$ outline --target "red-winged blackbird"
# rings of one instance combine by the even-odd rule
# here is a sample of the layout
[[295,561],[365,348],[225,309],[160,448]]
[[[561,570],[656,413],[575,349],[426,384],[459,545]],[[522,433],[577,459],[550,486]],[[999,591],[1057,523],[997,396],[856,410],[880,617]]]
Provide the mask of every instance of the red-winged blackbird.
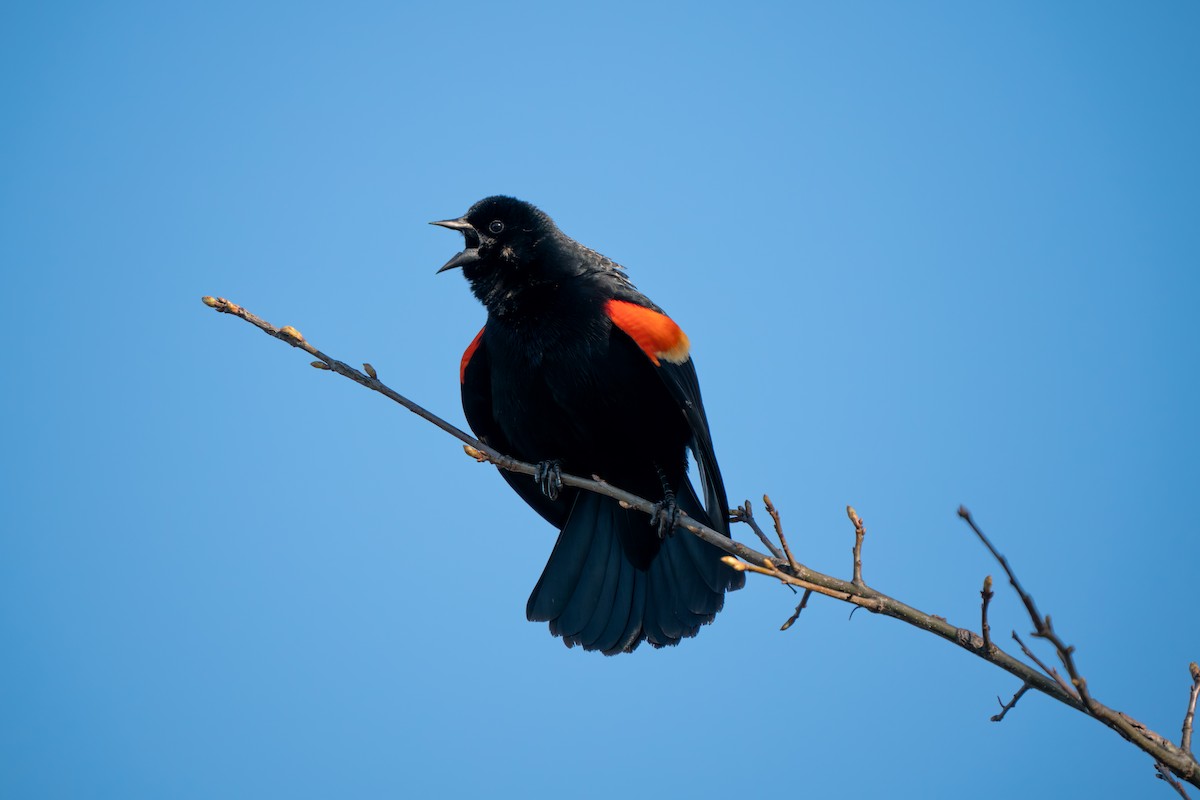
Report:
[[[721,563],[722,551],[688,533],[652,526],[646,514],[622,508],[616,500],[560,485],[560,472],[598,476],[614,486],[661,502],[670,514],[681,511],[728,536],[728,502],[714,452],[686,335],[670,318],[632,285],[619,265],[565,236],[548,216],[528,203],[500,195],[479,201],[462,218],[431,223],[462,232],[467,246],[438,271],[460,268],[488,312],[485,326],[467,348],[459,368],[465,417],[478,438],[503,453],[539,465],[537,478],[502,471],[514,491],[561,532],[526,608],[529,621],[548,621],[551,633],[570,645],[612,654],[632,651],[644,638],[657,648],[691,637],[723,607],[725,591],[741,588],[745,576]],[[697,459],[705,500],[702,505],[686,474],[689,447]]]

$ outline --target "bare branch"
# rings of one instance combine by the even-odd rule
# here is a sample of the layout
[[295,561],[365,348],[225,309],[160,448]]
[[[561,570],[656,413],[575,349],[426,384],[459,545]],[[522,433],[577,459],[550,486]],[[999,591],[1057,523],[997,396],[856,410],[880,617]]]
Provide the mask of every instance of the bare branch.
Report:
[[985,577],[981,594],[982,601],[981,608],[981,630],[984,648],[985,652],[990,653],[992,646],[990,639],[990,626],[988,622],[988,607],[990,602],[994,595],[992,588],[992,577],[989,575]]
[[794,575],[799,572],[799,567],[790,549],[788,541],[784,533],[779,512],[772,503],[768,495],[764,494],[763,499],[764,505],[769,514],[772,518],[776,534],[786,555],[786,559]]
[[1031,688],[1029,684],[1023,684],[1017,691],[1009,702],[1005,705],[997,696],[997,700],[1001,705],[1001,712],[991,717],[989,721],[998,722],[1002,721],[1005,716],[1017,703],[1024,694]]
[[862,547],[865,536],[865,524],[853,507],[848,505],[846,510],[848,516],[855,528],[855,543],[852,551],[853,561],[853,572],[852,583],[856,586],[865,587],[862,577],[862,564],[861,555]]
[[1068,674],[1073,692],[1055,671],[1047,669],[1013,632],[1025,653],[1056,680],[1061,687],[1076,697],[1085,712],[1095,717],[1153,756],[1157,762],[1181,777],[1200,786],[1200,766],[1187,748],[1176,747],[1173,743],[1122,712],[1110,708],[1096,701],[1089,692],[1087,682],[1080,673],[1074,659],[1074,647],[1066,645],[1054,630],[1050,616],[1041,617],[1031,596],[1024,590],[1007,561],[994,547],[975,522],[965,506],[959,506],[958,513],[1001,565],[1026,608],[1035,629],[1034,636],[1050,641]]
[[976,524],[968,510],[964,506],[960,506],[957,513],[961,518],[965,520],[977,536],[1004,570],[1010,582],[1025,606],[1036,628],[1040,632],[1042,628],[1041,617],[1035,606],[1031,596],[1023,589],[1012,570],[1006,558],[1000,554]]
[[1040,615],[1031,596],[1023,588],[1017,579],[1006,558],[998,552],[974,521],[970,513],[964,506],[960,506],[958,512],[1006,572],[1011,584],[1025,606],[1035,628],[1034,636],[1050,641],[1067,671],[1075,690],[1089,712],[1094,712],[1092,700],[1088,693],[1086,680],[1079,674],[1073,659],[1074,647],[1067,645],[1055,634],[1049,614],[1043,619]]
[[1181,747],[1187,754],[1192,752],[1191,746],[1195,711],[1200,690],[1200,665],[1192,661],[1189,665],[1189,669],[1193,682],[1190,692],[1189,701],[1182,728]]
[[366,374],[328,356],[310,344],[297,329],[291,326],[276,327],[236,304],[223,298],[206,296],[201,299],[205,304],[219,312],[233,315],[253,325],[268,334],[306,352],[320,360],[321,368],[333,371],[385,396],[465,443],[472,445],[485,452],[494,452],[461,430],[382,384],[376,377]]
[[800,601],[791,617],[781,626],[780,631],[787,631],[796,621],[803,610],[805,608],[812,593],[812,589],[806,589],[803,594]]
[[747,499],[742,506],[737,507],[731,511],[731,519],[736,522],[742,522],[748,525],[763,543],[779,561],[786,561],[786,556],[769,538],[761,528],[753,516],[751,502]]
[[1160,762],[1156,762],[1155,767],[1158,778],[1164,781],[1174,789],[1185,800],[1190,800],[1189,796],[1184,788],[1165,765]]
[[821,594],[880,613],[888,613],[882,601],[883,595],[874,598],[857,595],[852,592],[841,589],[839,585],[849,586],[840,580],[808,569],[798,564],[798,568],[802,574],[814,580],[810,581],[779,569],[773,560],[760,554],[756,554],[756,559],[741,561],[731,556],[722,557],[722,562],[739,571],[749,571],[775,578],[785,584],[798,587]]
[[1024,654],[1048,675],[1056,681],[1062,688],[1066,692],[1077,699],[1078,697],[1074,690],[1061,676],[1054,668],[1047,667],[1025,644],[1020,638],[1014,630],[1011,636],[1020,646]]
[[[954,626],[942,617],[928,614],[864,585],[861,578],[861,544],[865,531],[857,519],[854,579],[848,582],[807,568],[786,553],[790,572],[780,570],[773,559],[681,514],[674,524],[737,558],[722,559],[736,569],[757,572],[806,591],[797,612],[803,608],[809,592],[819,593],[904,622],[954,643],[1021,679],[1023,684],[1074,709],[1088,713],[1154,758],[1169,782],[1172,774],[1200,788],[1200,765],[1192,755],[1125,714],[1106,707],[1089,696],[1085,682],[1075,669],[1071,649],[1055,635],[1048,616],[1043,620],[1004,559],[977,527],[964,507],[959,512],[1004,569],[1033,620],[1037,636],[1051,641],[1067,670],[1074,688],[1036,659],[1018,638],[1022,648],[1051,678],[995,646],[986,649],[982,638]],[[219,312],[233,315],[318,359],[314,366],[337,373],[381,394],[399,404],[458,439],[472,457],[511,472],[534,476],[536,466],[502,454],[381,383],[368,363],[361,372],[319,351],[292,326],[276,327],[226,299],[205,296],[202,302]],[[619,489],[603,481],[563,474],[561,483],[614,498],[623,505],[669,521],[666,512],[645,499]],[[1195,699],[1194,691],[1186,725],[1189,734]],[[747,503],[744,521],[751,519]]]

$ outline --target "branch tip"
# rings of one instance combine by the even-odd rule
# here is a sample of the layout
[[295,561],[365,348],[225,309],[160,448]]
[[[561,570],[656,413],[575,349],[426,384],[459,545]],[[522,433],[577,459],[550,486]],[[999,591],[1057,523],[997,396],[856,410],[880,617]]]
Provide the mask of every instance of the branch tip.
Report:
[[1005,705],[997,696],[997,701],[1001,706],[1001,712],[991,717],[989,721],[996,722],[1001,722],[1006,715],[1017,703],[1020,699],[1032,686],[1028,683],[1023,683],[1022,687],[1016,692],[1010,702]]
[[795,611],[785,623],[781,626],[780,631],[787,631],[797,620],[803,610],[806,606],[813,592],[812,588],[806,588]]
[[1189,663],[1189,671],[1194,683],[1190,690],[1188,704],[1182,728],[1181,743],[1181,748],[1186,754],[1191,754],[1194,716],[1198,698],[1200,694],[1200,666],[1193,662]]
[[[764,493],[763,498],[764,506],[772,518],[775,531],[783,550],[783,554],[793,574],[799,575],[801,571],[800,566],[794,557],[791,550],[786,536],[783,530],[780,513],[771,500],[768,495]],[[778,553],[773,548],[773,552]]]
[[1166,782],[1185,800],[1189,800],[1189,796],[1184,788],[1173,775],[1168,767],[1160,761],[1156,761],[1155,766],[1157,778]]
[[863,543],[865,536],[865,523],[852,506],[847,505],[846,509],[848,517],[854,526],[855,530],[855,542],[852,549],[853,571],[852,584],[861,587],[865,586],[862,576],[862,560],[861,555]]
[[750,501],[746,500],[743,505],[731,511],[731,515],[737,521],[749,525],[759,539],[775,558],[781,561],[786,559],[784,552],[770,540],[754,518]]
[[747,565],[736,558],[732,556],[725,556],[720,559],[724,563],[737,571],[742,572],[746,571]]
[[204,304],[212,308],[216,308],[219,306],[219,302],[216,297],[210,296],[203,296],[201,299]]
[[992,644],[990,638],[990,626],[988,620],[988,607],[990,602],[994,596],[992,589],[992,578],[989,574],[984,580],[981,592],[982,603],[981,612],[981,625],[984,653],[990,657],[992,650]]

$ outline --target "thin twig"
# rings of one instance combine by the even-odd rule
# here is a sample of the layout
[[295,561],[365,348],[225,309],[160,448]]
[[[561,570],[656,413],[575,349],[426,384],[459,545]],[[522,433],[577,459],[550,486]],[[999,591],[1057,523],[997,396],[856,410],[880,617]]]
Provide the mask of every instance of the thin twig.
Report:
[[1189,796],[1184,788],[1172,774],[1169,768],[1160,762],[1155,762],[1156,777],[1166,782],[1185,800],[1190,800]]
[[760,565],[755,563],[740,561],[736,558],[732,556],[723,556],[722,561],[732,568],[738,571],[748,571],[776,578],[782,579],[787,577],[786,573],[783,573],[776,568],[773,562],[768,559],[766,565]]
[[751,502],[747,499],[742,506],[737,507],[731,511],[731,519],[736,522],[742,522],[748,525],[763,543],[771,552],[774,557],[781,561],[786,560],[786,555],[770,539],[760,527],[753,515]]
[[1001,706],[1001,712],[991,717],[989,721],[998,722],[1002,721],[1006,715],[1017,703],[1024,694],[1031,688],[1029,684],[1025,683],[1017,691],[1009,702],[1005,705],[997,696],[997,701]]
[[850,585],[803,567],[799,568],[808,576],[819,577],[822,582],[812,582],[783,571],[769,558],[761,557],[755,561],[743,561],[731,556],[725,556],[721,560],[729,566],[739,571],[748,571],[775,578],[785,584],[798,587],[853,604],[858,607],[864,607],[877,613],[886,613],[887,609],[881,601],[883,596],[875,597],[867,597],[831,585],[827,583]]
[[994,595],[992,588],[992,578],[989,574],[984,580],[983,587],[981,591],[982,604],[981,613],[981,629],[985,652],[990,654],[992,646],[990,638],[990,626],[988,622],[988,606]]
[[[977,650],[974,644],[944,618],[921,611],[862,584],[845,581],[795,563],[793,575],[779,570],[771,558],[685,516],[679,515],[676,526],[743,560],[727,559],[742,568],[757,567],[756,571],[775,578],[786,584],[823,594],[901,621],[956,644],[1000,667],[1040,692],[1076,710],[1088,712],[1154,758],[1173,774],[1200,788],[1200,764],[1188,752],[1124,714],[1104,706],[1081,690],[1083,700],[1052,672],[1039,663],[1057,682],[997,647],[990,655]],[[373,368],[365,366],[366,374],[320,352],[293,327],[277,328],[228,300],[205,296],[202,302],[219,312],[236,316],[275,337],[316,357],[320,368],[338,373],[394,401],[463,442],[474,457],[511,472],[534,476],[537,467],[496,451],[384,385],[375,377]],[[600,481],[562,474],[562,483],[609,497],[649,515],[669,519],[667,513],[649,501]],[[1076,677],[1068,649],[1053,634],[1048,617],[1042,624],[1027,594],[1023,593],[1005,562],[976,528],[978,535],[1001,562],[1042,634],[1058,648],[1074,681]],[[959,512],[971,522],[964,508]]]
[[1062,689],[1073,697],[1078,699],[1078,696],[1074,689],[1068,684],[1054,668],[1050,668],[1045,664],[1028,648],[1015,631],[1012,631],[1012,637],[1019,645],[1025,655],[1029,658],[1059,685]]
[[764,505],[769,514],[772,518],[774,525],[774,529],[779,540],[786,555],[787,561],[792,570],[793,574],[799,574],[800,567],[791,552],[788,541],[783,531],[780,515],[778,511],[771,501],[768,495],[764,494],[763,499]]
[[[1035,629],[1034,636],[1050,641],[1070,678],[1070,687],[1066,686],[1061,676],[1041,663],[1014,633],[1014,637],[1028,656],[1053,677],[1062,688],[1077,699],[1082,710],[1096,718],[1151,755],[1169,771],[1195,785],[1200,787],[1200,765],[1189,751],[1175,746],[1172,742],[1126,714],[1099,703],[1090,693],[1087,682],[1079,672],[1074,659],[1074,647],[1066,645],[1054,630],[1051,617],[1040,615],[1031,596],[1021,586],[1008,562],[996,549],[982,532],[966,508],[961,505],[957,511],[1006,572],[1011,584],[1023,602]],[[1172,759],[1161,758],[1160,754],[1168,754]]]
[[1189,669],[1193,682],[1190,692],[1189,701],[1182,728],[1181,747],[1186,753],[1192,753],[1191,747],[1193,728],[1193,723],[1197,701],[1200,696],[1200,665],[1192,661],[1189,665]]
[[862,577],[862,563],[861,554],[865,533],[865,524],[853,507],[848,505],[846,511],[855,528],[855,543],[852,551],[853,559],[853,572],[852,583],[857,586],[865,586]]
[[794,612],[785,623],[781,626],[780,631],[787,631],[797,620],[799,616],[806,606],[813,590],[809,589],[805,589],[800,601]]
[[1027,593],[1019,582],[1005,557],[999,553],[975,522],[970,513],[963,505],[958,508],[958,515],[965,520],[976,535],[1006,572],[1011,584],[1025,606],[1034,626],[1036,637],[1045,639],[1053,645],[1071,680],[1079,697],[1088,711],[1094,713],[1093,702],[1088,691],[1086,680],[1079,674],[1073,658],[1074,647],[1066,645],[1055,632],[1049,615],[1042,617],[1035,606],[1032,596]]
[[[257,327],[269,335],[300,349],[319,359],[323,369],[327,369],[350,379],[385,396],[463,442],[490,454],[496,453],[458,428],[391,389],[378,380],[376,376],[366,374],[328,356],[310,344],[298,330],[291,326],[276,327],[238,305],[223,298],[206,296],[201,299],[205,304],[219,312],[233,315]],[[369,371],[374,372],[373,366]]]

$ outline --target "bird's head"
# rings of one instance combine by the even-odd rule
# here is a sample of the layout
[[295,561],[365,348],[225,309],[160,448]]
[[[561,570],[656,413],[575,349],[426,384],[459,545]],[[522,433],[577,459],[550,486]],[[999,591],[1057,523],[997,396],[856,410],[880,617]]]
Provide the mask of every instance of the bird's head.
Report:
[[469,280],[497,270],[518,270],[536,260],[538,244],[549,235],[557,234],[557,228],[548,216],[529,203],[507,196],[492,196],[475,203],[466,214],[457,219],[432,222],[431,224],[459,231],[463,234],[466,248],[447,262],[438,272],[461,267]]
[[440,268],[439,272],[461,267],[474,295],[491,311],[507,313],[519,307],[530,309],[554,294],[555,289],[579,274],[583,267],[577,252],[579,246],[563,234],[550,217],[529,203],[508,196],[492,196],[477,202],[460,218],[430,223],[462,232],[466,247]]

